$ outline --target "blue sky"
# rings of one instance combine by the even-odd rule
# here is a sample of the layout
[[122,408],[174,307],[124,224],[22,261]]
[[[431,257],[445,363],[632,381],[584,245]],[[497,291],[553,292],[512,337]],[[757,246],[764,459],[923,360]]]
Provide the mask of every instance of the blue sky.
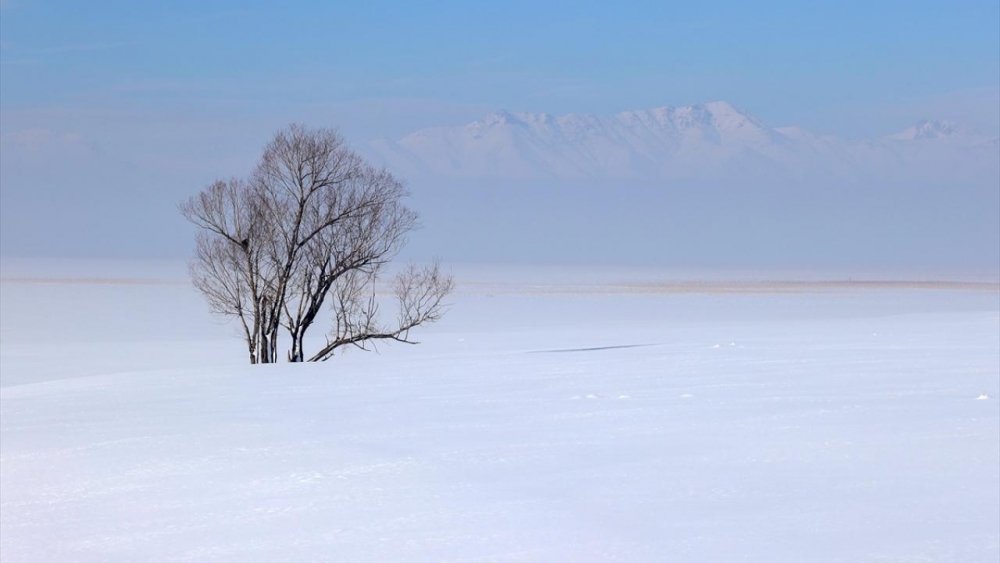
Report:
[[400,137],[421,127],[469,122],[501,108],[512,111],[610,114],[624,110],[725,100],[751,112],[771,126],[800,125],[817,133],[853,137],[879,136],[899,131],[922,119],[951,119],[991,135],[1000,134],[1000,3],[995,0],[940,2],[795,2],[461,2],[54,2],[42,0],[0,0],[0,255],[182,256],[190,250],[190,232],[176,212],[176,204],[214,179],[247,172],[270,134],[290,122],[337,127],[357,146],[376,136]]
[[[0,97],[5,111],[51,108],[88,110],[122,106],[143,111],[287,117],[299,119],[339,119],[358,136],[399,135],[416,126],[464,121],[490,110],[611,113],[622,110],[724,99],[752,111],[773,125],[797,124],[825,133],[858,136],[889,133],[921,117],[957,118],[983,130],[1000,129],[997,105],[1000,71],[1000,4],[994,0],[967,2],[518,2],[302,2],[298,3],[210,2],[46,2],[42,0],[3,0]],[[390,118],[362,121],[364,113],[389,114]]]

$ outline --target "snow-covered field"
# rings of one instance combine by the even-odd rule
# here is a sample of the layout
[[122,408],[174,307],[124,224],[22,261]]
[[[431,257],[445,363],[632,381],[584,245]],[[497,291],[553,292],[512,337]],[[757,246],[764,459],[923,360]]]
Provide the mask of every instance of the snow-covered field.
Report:
[[1000,289],[994,284],[920,285],[658,283],[655,274],[460,271],[450,315],[422,332],[422,345],[382,347],[380,355],[353,352],[319,365],[246,366],[232,327],[216,324],[174,264],[8,263],[4,264],[0,317],[0,560],[17,561],[522,561],[997,562],[1000,554]]

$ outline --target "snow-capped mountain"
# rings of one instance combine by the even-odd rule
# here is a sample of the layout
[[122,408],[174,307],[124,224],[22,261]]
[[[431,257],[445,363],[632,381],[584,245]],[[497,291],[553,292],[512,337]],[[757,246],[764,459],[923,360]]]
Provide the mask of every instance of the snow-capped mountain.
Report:
[[406,175],[469,178],[522,179],[644,179],[762,177],[786,176],[807,177],[818,174],[843,178],[886,177],[903,179],[910,176],[952,178],[996,173],[1000,156],[997,139],[980,135],[950,122],[923,121],[899,133],[878,139],[852,140],[816,135],[797,127],[774,128],[724,101],[681,107],[669,107],[623,112],[610,117],[572,114],[558,117],[547,114],[496,112],[467,125],[426,128],[398,140],[379,139],[371,143],[370,149],[390,167]]
[[902,141],[923,140],[943,140],[964,143],[989,142],[991,138],[978,134],[972,130],[950,121],[933,121],[923,120],[910,127],[888,138]]

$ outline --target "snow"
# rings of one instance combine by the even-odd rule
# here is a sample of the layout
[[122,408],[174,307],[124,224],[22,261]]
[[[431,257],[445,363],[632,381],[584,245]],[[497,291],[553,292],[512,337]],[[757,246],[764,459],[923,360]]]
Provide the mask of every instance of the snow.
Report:
[[923,120],[910,127],[888,138],[903,141],[940,140],[976,144],[987,143],[994,139],[948,120]]
[[0,325],[0,561],[819,561],[996,561],[1000,555],[1000,402],[974,399],[1000,393],[1000,293],[995,282],[953,285],[831,284],[655,284],[620,270],[576,277],[461,270],[451,312],[442,322],[421,332],[422,345],[381,347],[379,354],[349,353],[324,364],[246,367],[232,328],[213,322],[178,267],[39,267],[4,267]]

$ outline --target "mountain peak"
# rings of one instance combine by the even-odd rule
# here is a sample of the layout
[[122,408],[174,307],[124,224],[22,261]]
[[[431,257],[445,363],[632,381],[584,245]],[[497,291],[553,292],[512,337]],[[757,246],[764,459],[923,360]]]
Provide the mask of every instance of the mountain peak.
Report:
[[915,125],[889,137],[898,140],[945,139],[970,135],[971,132],[951,121],[945,120],[920,120]]
[[743,115],[745,114],[728,102],[724,101],[714,101],[702,104],[706,109],[714,115],[719,115],[736,114]]
[[482,122],[487,125],[508,124],[521,121],[514,115],[504,109],[500,109],[485,117]]
[[763,126],[762,122],[750,113],[740,109],[725,101],[717,101],[704,104],[705,109],[712,115],[715,122],[721,124],[729,123],[738,126],[749,123],[759,127]]

